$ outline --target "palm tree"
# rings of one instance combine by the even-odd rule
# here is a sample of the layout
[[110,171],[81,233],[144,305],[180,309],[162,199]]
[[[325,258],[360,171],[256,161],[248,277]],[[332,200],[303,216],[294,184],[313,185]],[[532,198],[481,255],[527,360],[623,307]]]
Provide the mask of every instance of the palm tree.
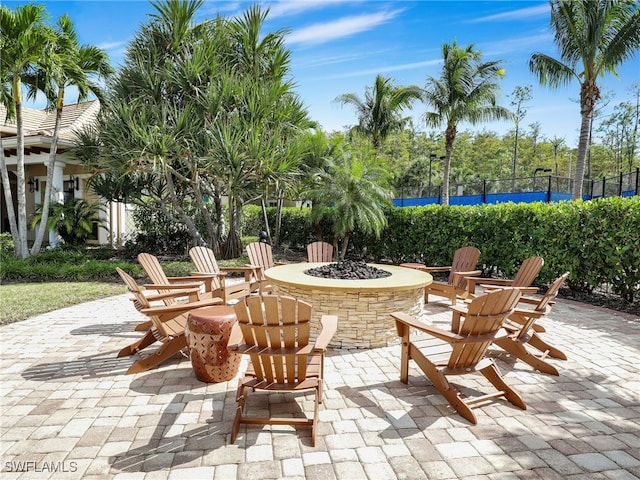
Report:
[[513,117],[509,110],[496,104],[496,96],[499,91],[497,80],[503,77],[504,70],[501,66],[502,61],[482,62],[482,53],[478,50],[474,50],[474,45],[470,44],[464,49],[460,48],[454,39],[452,44],[444,43],[442,47],[443,65],[440,78],[427,77],[427,83],[423,96],[423,101],[434,110],[425,112],[425,120],[428,127],[437,127],[445,123],[445,155],[443,171],[442,204],[449,205],[449,174],[453,149],[459,121],[467,121],[474,125],[481,122],[502,119],[509,119]]
[[42,221],[37,231],[31,254],[39,253],[48,223],[47,219],[52,192],[53,175],[55,166],[58,140],[66,87],[75,86],[78,91],[78,102],[86,100],[91,92],[97,97],[102,99],[102,88],[94,81],[94,77],[101,78],[106,78],[114,72],[109,63],[107,52],[95,46],[80,46],[71,20],[65,13],[58,21],[55,40],[52,44],[45,60],[45,66],[36,71],[29,86],[29,93],[32,98],[37,93],[33,85],[43,86],[50,106],[56,109],[56,118],[47,167],[47,178],[42,211]]
[[364,100],[354,93],[349,93],[338,96],[335,101],[343,105],[348,104],[353,106],[357,112],[359,124],[354,129],[370,138],[377,155],[389,134],[401,130],[408,121],[408,117],[402,117],[402,113],[405,108],[411,108],[414,100],[421,98],[422,90],[416,86],[397,87],[393,84],[391,79],[377,74],[373,87],[367,87]]
[[336,158],[340,158],[343,154],[343,137],[335,135],[331,137],[321,130],[307,132],[296,140],[300,145],[300,171],[301,177],[298,183],[298,198],[311,201],[311,212],[310,216],[313,223],[317,241],[323,241],[320,221],[325,216],[327,205],[322,205],[321,198],[324,194],[324,185]]
[[531,56],[529,64],[531,72],[537,75],[541,84],[555,88],[569,84],[573,79],[577,79],[580,86],[580,107],[581,119],[580,134],[572,196],[574,200],[582,197],[583,180],[589,139],[589,135],[594,109],[600,97],[600,90],[597,84],[597,79],[607,73],[616,73],[616,67],[633,56],[640,47],[640,8],[635,0],[551,0],[551,26],[554,32],[554,41],[560,52],[560,59],[541,53],[535,53]]
[[383,208],[390,202],[391,192],[386,187],[387,171],[376,160],[371,149],[368,145],[363,147],[353,147],[349,150],[345,149],[344,153],[341,157],[337,158],[327,172],[318,172],[323,180],[312,194],[323,207],[317,210],[332,221],[334,237],[333,241],[334,251],[338,251],[340,239],[342,243],[340,249],[340,260],[344,260],[348,246],[350,237],[356,226],[364,233],[373,233],[378,237],[387,223]]
[[25,177],[24,166],[24,127],[22,115],[22,85],[24,77],[33,73],[34,69],[44,62],[53,37],[52,30],[43,23],[45,19],[44,7],[31,4],[17,7],[13,12],[5,6],[0,6],[0,75],[2,83],[2,94],[0,98],[11,116],[15,115],[17,130],[17,218],[13,209],[13,204],[8,173],[3,152],[0,152],[0,167],[11,232],[17,256],[25,259],[29,253],[27,245],[27,226]]

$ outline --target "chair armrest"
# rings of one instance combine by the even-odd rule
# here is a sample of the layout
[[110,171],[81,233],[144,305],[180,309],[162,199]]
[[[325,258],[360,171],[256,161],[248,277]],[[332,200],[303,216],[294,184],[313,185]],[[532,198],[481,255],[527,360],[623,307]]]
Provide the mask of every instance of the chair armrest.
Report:
[[229,341],[228,339],[227,349],[231,351],[236,351],[245,343],[240,325],[237,321],[233,326],[231,331]]
[[426,272],[445,272],[450,271],[452,267],[450,266],[425,266],[420,268],[420,270],[422,270]]
[[228,274],[225,272],[207,272],[193,271],[191,272],[190,273],[191,277],[189,278],[196,277],[201,277],[205,278],[214,277],[220,277],[225,276]]
[[322,315],[320,322],[321,322],[322,328],[320,333],[316,340],[314,347],[314,350],[324,351],[335,334],[337,330],[338,318],[336,315]]
[[229,266],[227,267],[219,267],[221,272],[236,272],[243,273],[245,281],[250,281],[251,277],[255,272],[255,267],[251,266]]
[[147,284],[143,285],[145,288],[155,290],[183,290],[198,289],[202,286],[202,282],[195,283],[170,284]]
[[528,318],[534,317],[538,319],[543,317],[549,312],[547,311],[525,310],[516,308],[509,316],[508,318],[515,317],[530,317]]
[[[537,287],[512,287],[508,285],[498,285],[480,284],[484,291],[488,292],[494,290],[508,288],[516,288],[524,293],[537,293],[538,289]],[[539,303],[539,300],[536,300],[535,303]],[[522,301],[522,296],[521,298],[519,301]]]
[[141,309],[141,313],[148,315],[158,315],[170,313],[178,313],[176,314],[186,313],[194,309],[202,307],[218,305],[222,303],[222,299],[218,298],[214,298],[212,299],[202,300],[193,302],[163,306],[150,307]]
[[145,295],[145,297],[148,301],[152,301],[163,300],[167,298],[181,298],[193,294],[200,294],[200,288],[191,288],[189,289],[184,289],[176,290],[169,292],[159,293],[155,294]]
[[286,262],[274,261],[274,265],[278,265],[277,266],[281,265],[285,265],[287,264]]
[[464,278],[467,282],[467,289],[469,293],[474,294],[477,284],[481,283],[486,284],[498,284],[507,286],[511,284],[514,280],[500,279],[496,279],[485,277],[470,276]]
[[178,277],[167,277],[167,280],[171,283],[185,283],[193,282],[193,278],[190,276],[182,276]]
[[459,272],[453,272],[452,285],[455,286],[464,286],[464,283],[461,284],[462,279],[463,280],[468,282],[468,277],[474,278],[478,276],[482,273],[480,270],[473,270],[475,271]]
[[451,343],[462,338],[458,335],[448,331],[443,330],[439,328],[428,325],[403,312],[394,312],[390,314],[396,321],[407,326],[412,327],[436,337]]

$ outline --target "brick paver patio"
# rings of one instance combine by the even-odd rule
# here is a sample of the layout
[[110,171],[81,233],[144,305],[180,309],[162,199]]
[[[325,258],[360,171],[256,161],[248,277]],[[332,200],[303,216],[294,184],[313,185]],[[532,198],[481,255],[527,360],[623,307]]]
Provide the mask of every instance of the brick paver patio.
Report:
[[[640,479],[640,318],[559,299],[550,317],[540,322],[548,329],[546,336],[569,356],[568,361],[550,360],[560,371],[559,378],[539,373],[496,348],[490,351],[510,384],[521,393],[529,408],[524,412],[501,399],[476,409],[480,421],[475,427],[457,415],[413,365],[408,386],[398,382],[399,346],[366,350],[331,350],[327,359],[325,399],[315,448],[311,448],[308,428],[244,426],[235,445],[228,444],[234,412],[236,380],[219,384],[203,384],[194,377],[189,360],[179,356],[155,369],[136,375],[124,374],[133,358],[115,358],[117,351],[141,335],[132,328],[144,318],[133,309],[127,294],[63,309],[0,328],[2,355],[1,386],[0,479],[46,479],[261,479],[376,480],[391,479]],[[287,415],[310,410],[310,398],[270,396],[271,409]],[[449,318],[445,303],[435,302],[423,309],[424,318],[443,326]],[[462,378],[458,383],[470,392],[492,390],[481,378]],[[251,406],[258,413],[257,394]]]

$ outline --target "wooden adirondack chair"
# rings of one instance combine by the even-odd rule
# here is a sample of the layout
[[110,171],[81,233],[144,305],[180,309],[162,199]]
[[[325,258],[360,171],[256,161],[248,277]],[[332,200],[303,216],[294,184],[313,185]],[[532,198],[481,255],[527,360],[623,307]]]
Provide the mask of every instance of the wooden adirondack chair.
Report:
[[[478,296],[462,307],[452,306],[452,331],[447,331],[429,325],[403,312],[395,312],[390,315],[395,319],[398,335],[402,338],[401,353],[400,379],[404,384],[408,383],[409,361],[414,360],[436,388],[459,414],[473,424],[477,424],[477,419],[470,407],[475,404],[504,396],[508,401],[522,409],[526,409],[525,402],[504,380],[493,359],[485,357],[486,350],[499,333],[506,318],[513,312],[521,294],[518,289],[505,288]],[[447,380],[447,376],[472,374],[479,372],[495,386],[498,392],[471,398],[464,398],[458,390]],[[432,338],[421,336],[411,336],[412,329],[429,334]]]
[[[319,405],[322,401],[322,389],[324,374],[324,353],[337,329],[337,316],[323,315],[321,319],[322,329],[314,344],[310,343],[310,323],[312,308],[310,304],[290,297],[272,295],[247,297],[235,305],[238,322],[235,326],[228,346],[230,350],[250,356],[250,365],[244,376],[239,382],[236,399],[238,403],[231,436],[231,443],[235,442],[241,424],[277,425],[286,424],[312,426],[311,442],[314,447],[315,442]],[[244,411],[248,393],[256,390],[261,390],[269,392],[296,392],[313,390],[315,394],[314,412],[312,417],[261,417],[245,415]]]
[[[191,275],[197,278],[203,277],[208,279],[204,289],[209,291],[215,296],[221,297],[225,304],[232,300],[242,298],[259,289],[259,284],[258,280],[250,281],[255,270],[251,267],[219,267],[216,260],[214,253],[211,249],[203,246],[197,246],[190,249],[189,255],[195,267],[195,271],[191,271]],[[226,276],[228,272],[240,272],[244,274],[244,281],[239,283],[227,282]]]
[[333,262],[333,245],[326,242],[318,241],[307,245],[307,250],[308,262]]
[[434,281],[429,285],[425,287],[424,294],[424,303],[428,303],[429,294],[445,297],[450,299],[452,305],[456,304],[458,298],[466,298],[468,292],[466,291],[467,277],[481,274],[481,270],[474,270],[480,257],[480,250],[474,247],[461,247],[455,251],[451,266],[417,266],[420,264],[409,264],[416,268],[430,273],[439,272],[450,272],[446,282],[438,281]]
[[264,274],[265,270],[269,269],[276,265],[281,265],[285,263],[281,262],[275,262],[273,258],[272,247],[268,243],[260,242],[255,242],[247,244],[246,251],[250,262],[249,266],[255,270],[255,278],[259,283],[260,287],[258,292],[262,294],[273,291]]
[[490,287],[493,286],[508,286],[521,288],[522,292],[536,293],[537,289],[533,287],[529,288],[540,272],[544,264],[543,258],[538,256],[533,256],[524,260],[514,278],[512,279],[487,278],[483,277],[467,277],[467,285],[468,295],[473,297],[477,285]]
[[[508,318],[503,327],[508,334],[497,339],[493,342],[515,357],[530,365],[535,369],[548,374],[559,375],[558,370],[552,365],[544,361],[547,356],[559,359],[566,360],[566,355],[561,351],[545,342],[535,330],[537,320],[547,315],[551,311],[554,300],[569,274],[567,271],[553,282],[541,298],[522,297],[519,302],[518,307]],[[540,351],[542,355],[537,355],[529,351],[528,346],[533,347]],[[534,308],[523,309],[522,304],[530,305]],[[538,330],[545,331],[539,325]]]
[[[211,286],[212,282],[212,277],[202,277],[196,278],[191,276],[177,277],[167,277],[156,256],[148,253],[140,253],[137,257],[139,263],[152,283],[143,285],[146,288],[156,290],[162,293],[166,293],[181,289],[186,290],[197,288],[201,288],[200,300],[215,298],[217,297],[212,292]],[[165,302],[168,306],[177,302],[179,297],[166,297]],[[217,296],[221,301],[221,297]]]
[[[133,296],[132,300],[137,309],[150,319],[151,325],[149,329],[142,338],[130,345],[120,350],[117,357],[129,356],[139,352],[148,346],[156,342],[163,343],[156,351],[139,360],[129,367],[127,374],[143,372],[159,364],[180,351],[187,346],[184,330],[188,314],[192,309],[221,304],[220,299],[199,300],[199,287],[171,291],[163,293],[146,295],[134,279],[120,268],[115,268]],[[165,302],[170,298],[175,301],[168,305],[153,306],[152,302],[157,301]],[[187,301],[176,299],[185,297],[189,297]]]

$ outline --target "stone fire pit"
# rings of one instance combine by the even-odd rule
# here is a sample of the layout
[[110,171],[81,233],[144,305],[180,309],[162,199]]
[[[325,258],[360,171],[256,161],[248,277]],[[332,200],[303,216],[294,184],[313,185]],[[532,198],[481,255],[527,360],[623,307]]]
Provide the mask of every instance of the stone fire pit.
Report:
[[416,316],[422,308],[424,287],[433,281],[430,274],[417,270],[403,267],[373,264],[372,266],[389,272],[391,275],[385,278],[349,280],[324,278],[308,275],[304,271],[327,265],[327,263],[304,263],[304,262],[273,267],[265,271],[265,275],[273,287],[275,293],[292,296],[311,303],[313,307],[313,319],[318,327],[320,317],[324,314],[337,315],[339,319],[337,332],[331,345],[335,347],[368,348],[386,347],[400,342],[395,330],[395,325],[389,314],[395,311],[403,311]]

